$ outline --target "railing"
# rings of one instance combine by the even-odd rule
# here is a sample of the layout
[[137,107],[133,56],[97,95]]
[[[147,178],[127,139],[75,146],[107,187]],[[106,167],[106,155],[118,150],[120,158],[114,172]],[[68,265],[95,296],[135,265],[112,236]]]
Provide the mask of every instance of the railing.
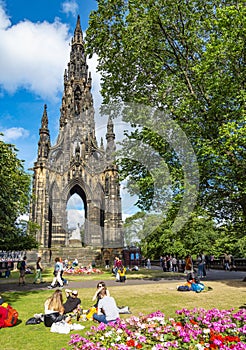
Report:
[[[246,259],[244,258],[234,258],[233,264],[234,265],[230,267],[234,270],[241,271],[246,271]],[[208,268],[222,270],[224,270],[224,262],[223,258],[219,258],[221,259],[215,259],[209,264]],[[160,261],[158,260],[151,260],[151,265],[154,266],[160,266]],[[197,267],[196,261],[194,261],[194,266]],[[179,271],[182,271],[182,268],[179,268]]]
[[10,271],[14,269],[16,264],[17,264],[17,262],[11,261],[0,261],[0,277],[8,278],[10,275]]

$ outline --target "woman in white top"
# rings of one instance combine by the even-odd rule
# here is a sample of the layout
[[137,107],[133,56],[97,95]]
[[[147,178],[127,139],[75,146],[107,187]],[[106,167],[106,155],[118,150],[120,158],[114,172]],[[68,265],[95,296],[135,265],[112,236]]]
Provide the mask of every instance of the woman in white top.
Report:
[[100,300],[99,298],[98,307],[98,312],[93,315],[93,319],[99,322],[102,322],[106,324],[110,322],[115,322],[119,317],[118,307],[117,306],[114,298],[110,296],[107,296],[106,288],[102,288],[102,289],[99,294]]
[[54,322],[58,322],[64,319],[67,323],[71,318],[70,316],[66,317],[64,314],[64,308],[63,304],[62,291],[60,290],[56,290],[51,297],[46,300],[44,306],[45,312],[44,316],[44,320],[45,326],[50,327]]

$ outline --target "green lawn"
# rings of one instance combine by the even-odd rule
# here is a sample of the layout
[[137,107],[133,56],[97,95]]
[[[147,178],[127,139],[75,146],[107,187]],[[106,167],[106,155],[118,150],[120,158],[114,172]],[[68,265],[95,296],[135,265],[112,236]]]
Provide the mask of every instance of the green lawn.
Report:
[[[141,279],[146,278],[157,279],[162,278],[171,279],[175,279],[184,278],[184,273],[164,272],[161,270],[153,270],[142,268],[138,271],[127,271],[127,279]],[[66,275],[65,273],[64,277],[69,279],[69,281],[78,281],[78,279],[89,280],[96,280],[94,281],[101,280],[112,280],[112,274],[110,270],[101,269],[101,273],[97,273],[86,275],[87,274],[76,275],[70,274]],[[53,268],[46,268],[42,275],[44,280],[51,283],[53,276]],[[14,283],[18,280],[19,272],[17,271],[12,271],[10,280],[9,278],[7,283]],[[28,283],[32,283],[34,279],[35,274],[26,274],[26,280]]]
[[[237,309],[241,305],[245,303],[245,282],[238,281],[218,282],[209,282],[207,285],[211,286],[214,290],[200,293],[188,292],[178,292],[176,288],[180,281],[168,281],[165,283],[158,283],[158,281],[154,284],[138,285],[134,286],[130,285],[120,286],[116,285],[110,288],[111,295],[115,298],[119,306],[128,305],[134,315],[138,315],[140,312],[146,314],[160,309],[167,317],[176,315],[174,310],[184,308],[203,307],[207,309],[213,308],[228,309],[233,307]],[[1,334],[1,350],[59,350],[63,348],[69,349],[68,344],[71,335],[63,335],[51,333],[49,328],[45,328],[44,324],[26,326],[25,321],[36,313],[42,313],[44,301],[53,292],[49,290],[38,290],[40,291],[3,293],[4,299],[19,311],[19,324],[12,328],[4,328],[0,330]],[[85,310],[92,305],[91,299],[94,292],[92,288],[79,289],[79,294],[82,300],[82,305]],[[128,278],[142,278],[148,276],[152,278],[158,278],[160,271],[147,271],[144,269],[137,274],[128,274]],[[96,275],[83,277],[83,279],[106,280],[113,277],[108,271],[100,275]],[[87,328],[79,333],[84,335],[93,323],[88,321],[86,322],[80,322]],[[47,270],[46,281],[51,280],[51,273]],[[17,275],[12,274],[12,283],[16,283],[16,279]],[[28,276],[28,280],[33,280],[33,276]],[[73,280],[79,279],[77,275]],[[127,317],[130,315],[122,315],[122,317]]]

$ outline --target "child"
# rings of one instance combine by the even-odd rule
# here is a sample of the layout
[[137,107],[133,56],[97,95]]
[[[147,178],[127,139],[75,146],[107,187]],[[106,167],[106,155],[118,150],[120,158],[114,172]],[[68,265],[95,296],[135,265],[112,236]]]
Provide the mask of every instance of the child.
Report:
[[123,265],[122,267],[120,267],[118,271],[119,275],[119,282],[123,282],[123,284],[126,280],[126,275],[125,277],[126,269]]

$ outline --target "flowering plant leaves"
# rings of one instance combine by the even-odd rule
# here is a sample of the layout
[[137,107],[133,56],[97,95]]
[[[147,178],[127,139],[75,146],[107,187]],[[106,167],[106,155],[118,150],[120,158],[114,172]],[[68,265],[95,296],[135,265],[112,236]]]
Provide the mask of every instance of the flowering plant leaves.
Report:
[[119,320],[114,324],[100,324],[97,326],[92,326],[86,337],[82,337],[77,334],[71,336],[71,340],[68,344],[72,346],[72,350],[97,349],[125,350],[136,349],[149,349],[153,350],[174,349],[204,350],[207,349],[230,349],[239,350],[246,349],[246,309],[242,309],[238,311],[213,309],[209,310],[195,308],[191,310],[185,309],[175,311],[178,317],[165,319],[165,315],[160,311],[147,315],[133,316],[125,320]]

